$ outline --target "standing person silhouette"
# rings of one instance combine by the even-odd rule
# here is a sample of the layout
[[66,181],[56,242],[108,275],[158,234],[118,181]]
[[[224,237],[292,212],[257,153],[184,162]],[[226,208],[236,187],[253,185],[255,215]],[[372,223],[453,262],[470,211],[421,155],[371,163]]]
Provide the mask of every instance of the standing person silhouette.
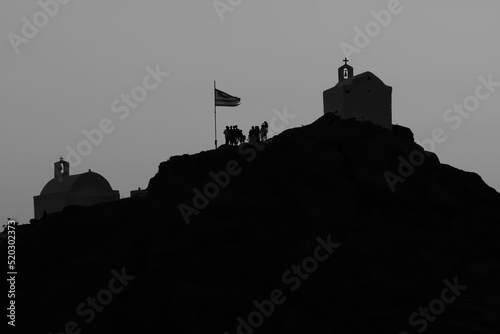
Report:
[[259,142],[259,130],[257,126],[252,126],[249,132],[249,142]]
[[236,133],[235,127],[237,126],[231,126],[230,129],[230,145],[235,145],[236,143],[235,139],[236,139],[235,131]]
[[230,136],[229,132],[229,128],[227,125],[226,127],[223,133],[224,133],[225,139],[225,144],[228,145],[229,143]]
[[249,131],[248,137],[249,141],[249,142],[253,142],[254,136],[254,131],[255,133],[254,126],[252,126]]
[[267,140],[268,126],[267,122],[265,120],[264,122],[261,126],[261,132],[260,130],[261,140],[263,141]]

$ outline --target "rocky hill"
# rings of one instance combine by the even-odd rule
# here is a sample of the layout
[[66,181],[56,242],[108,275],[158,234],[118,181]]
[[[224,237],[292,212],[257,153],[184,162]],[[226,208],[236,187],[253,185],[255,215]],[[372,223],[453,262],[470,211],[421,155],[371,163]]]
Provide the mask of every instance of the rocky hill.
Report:
[[[310,125],[288,130],[265,143],[235,147],[227,146],[193,155],[175,156],[160,164],[159,171],[150,181],[147,198],[131,198],[90,207],[68,206],[63,212],[49,215],[35,224],[18,227],[16,233],[16,261],[19,273],[16,284],[16,330],[20,333],[117,333],[308,333],[485,333],[500,333],[500,195],[477,175],[440,163],[438,157],[417,145],[409,129],[396,125],[392,131],[352,120],[339,120],[331,114],[326,114]],[[2,254],[6,254],[6,242],[2,241]]]

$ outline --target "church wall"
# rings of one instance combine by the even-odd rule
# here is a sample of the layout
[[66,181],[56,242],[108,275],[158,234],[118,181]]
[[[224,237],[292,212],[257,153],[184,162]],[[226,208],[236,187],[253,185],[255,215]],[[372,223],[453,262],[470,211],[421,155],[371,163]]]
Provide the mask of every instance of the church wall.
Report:
[[139,190],[135,190],[130,192],[130,197],[145,197],[149,194],[148,193],[147,189],[143,189]]
[[67,205],[77,205],[88,206],[105,202],[114,201],[120,199],[119,191],[111,191],[106,193],[97,193],[97,195],[83,194],[78,195],[72,194],[68,192],[44,195],[36,196],[34,197],[35,219],[39,219],[43,217],[44,210],[48,213],[61,212]]
[[39,219],[43,217],[44,210],[48,213],[52,213],[61,211],[66,205],[66,199],[67,193],[57,193],[55,194],[51,194],[39,196],[35,196],[34,199],[35,215],[35,219]]
[[385,128],[392,129],[392,89],[393,88],[381,85],[370,85],[361,83],[358,87],[349,87],[349,93],[344,93],[343,98],[343,108],[341,113],[341,117],[346,118],[354,117],[359,120],[364,121],[370,120],[377,125]]
[[76,194],[72,194],[68,195],[67,200],[67,205],[77,205],[88,206],[101,203],[112,201],[120,199],[118,191],[114,191],[107,193],[97,193],[93,196],[89,195],[84,195],[84,196]]
[[343,108],[343,103],[341,91],[338,87],[334,87],[332,88],[327,90],[323,92],[324,113],[330,112],[335,113],[338,115]]

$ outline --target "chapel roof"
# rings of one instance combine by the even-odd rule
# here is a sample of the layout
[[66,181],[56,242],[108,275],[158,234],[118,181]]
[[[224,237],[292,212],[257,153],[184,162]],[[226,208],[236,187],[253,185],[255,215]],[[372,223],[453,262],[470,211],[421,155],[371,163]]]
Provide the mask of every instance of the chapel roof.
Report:
[[40,195],[45,195],[58,193],[71,192],[81,190],[87,188],[95,188],[99,189],[103,191],[113,191],[108,181],[104,177],[97,173],[93,172],[89,170],[87,173],[78,174],[69,176],[65,176],[60,178],[54,178],[47,183],[41,191]]

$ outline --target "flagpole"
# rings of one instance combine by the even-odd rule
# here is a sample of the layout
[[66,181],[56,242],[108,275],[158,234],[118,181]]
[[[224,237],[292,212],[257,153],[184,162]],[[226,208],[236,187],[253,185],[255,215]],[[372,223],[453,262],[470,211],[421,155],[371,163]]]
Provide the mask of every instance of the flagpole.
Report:
[[216,82],[214,79],[214,114],[215,132],[215,149],[217,149],[217,138],[216,121]]

